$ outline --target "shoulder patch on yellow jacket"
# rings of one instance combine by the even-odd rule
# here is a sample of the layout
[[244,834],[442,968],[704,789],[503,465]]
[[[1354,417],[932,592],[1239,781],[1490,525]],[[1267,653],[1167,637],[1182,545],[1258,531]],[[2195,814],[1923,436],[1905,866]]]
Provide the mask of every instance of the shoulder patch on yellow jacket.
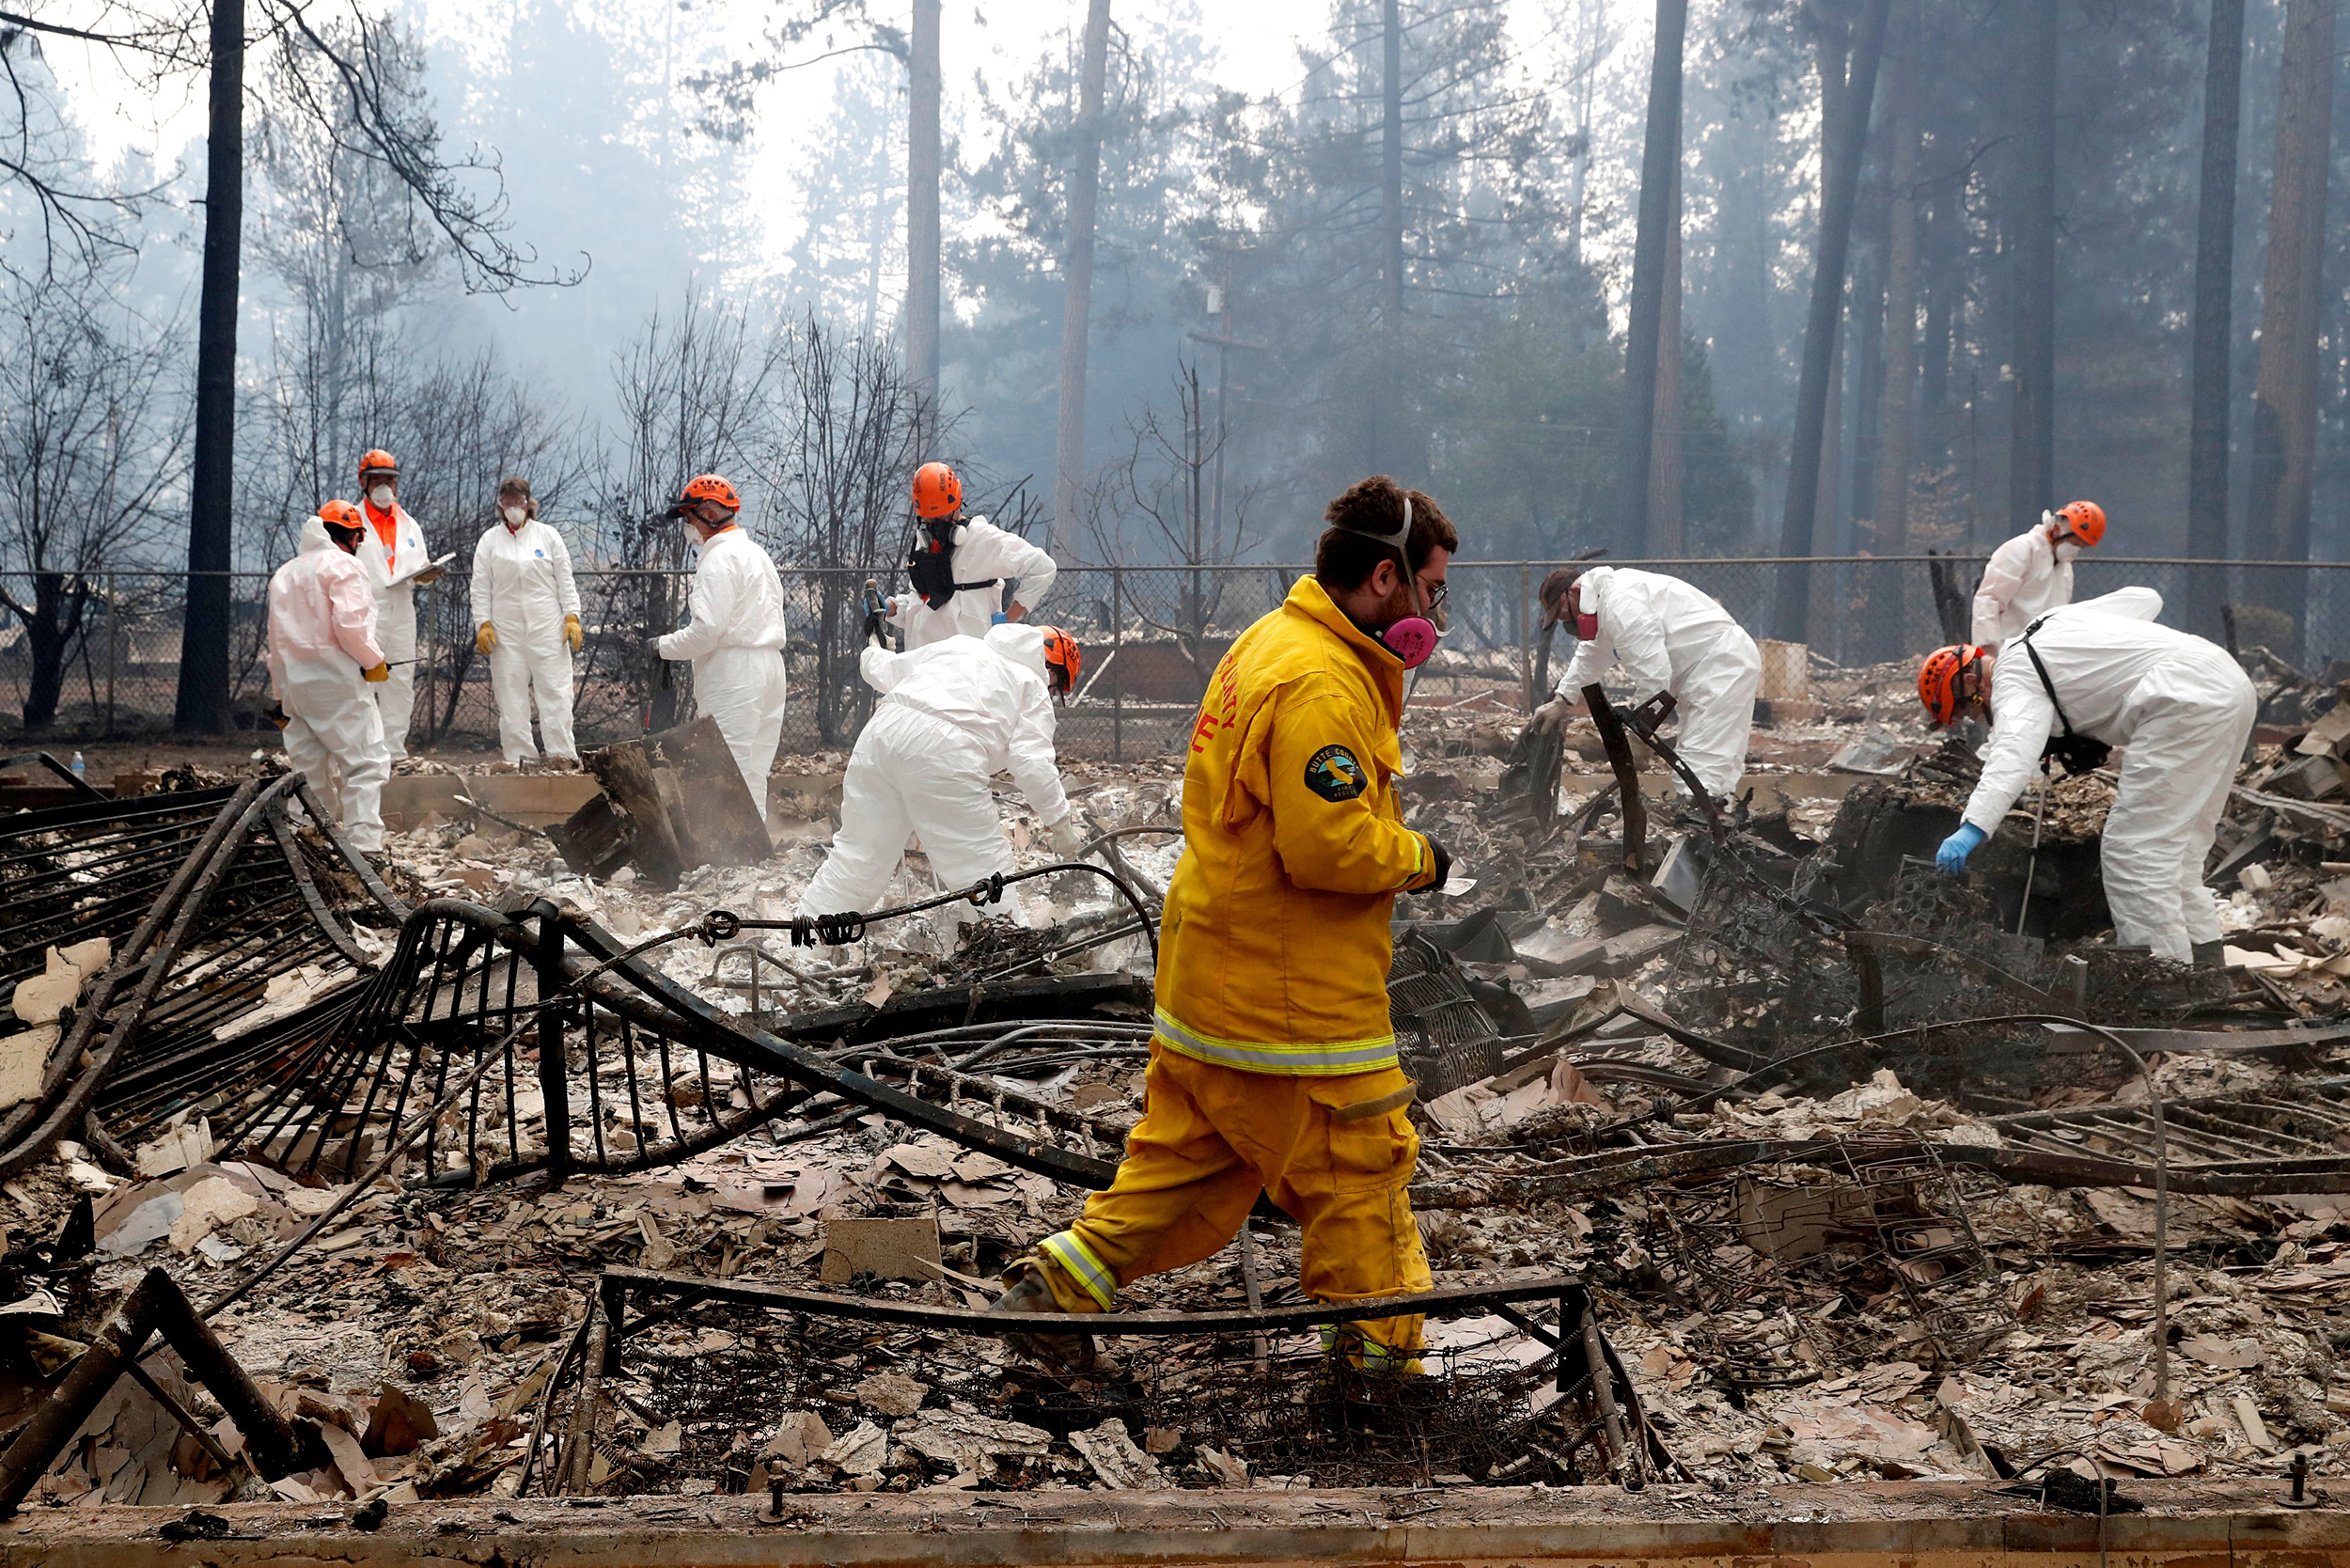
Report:
[[1323,746],[1309,758],[1305,769],[1305,782],[1308,789],[1324,799],[1336,803],[1354,799],[1361,795],[1370,785],[1366,771],[1352,750],[1345,745],[1333,744]]

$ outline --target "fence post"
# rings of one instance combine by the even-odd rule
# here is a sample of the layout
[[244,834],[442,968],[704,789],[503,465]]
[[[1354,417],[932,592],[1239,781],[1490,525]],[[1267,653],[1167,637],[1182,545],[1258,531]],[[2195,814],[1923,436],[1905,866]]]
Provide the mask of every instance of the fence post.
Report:
[[[1111,621],[1112,644],[1110,657],[1114,662],[1122,647],[1122,567],[1114,561],[1111,567],[1112,581]],[[1122,761],[1122,686],[1123,669],[1120,667],[1112,688],[1113,714],[1113,761]]]
[[1519,567],[1520,595],[1517,618],[1522,684],[1525,709],[1530,713],[1535,706],[1531,629],[1533,619],[1531,592],[1530,566],[1522,562]]
[[116,700],[118,651],[118,604],[116,573],[109,572],[106,575],[106,620],[108,635],[108,665],[106,689],[106,713],[102,733],[107,739],[112,737],[116,720]]

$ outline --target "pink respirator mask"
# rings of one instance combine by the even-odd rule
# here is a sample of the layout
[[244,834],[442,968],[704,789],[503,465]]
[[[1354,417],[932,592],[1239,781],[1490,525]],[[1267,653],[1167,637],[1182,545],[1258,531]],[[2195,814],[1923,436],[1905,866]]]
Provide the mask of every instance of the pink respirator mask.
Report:
[[[1406,670],[1415,669],[1427,662],[1438,646],[1442,634],[1433,619],[1424,615],[1415,614],[1402,618],[1371,635],[1397,657]],[[1403,495],[1402,523],[1396,544],[1407,573],[1410,569],[1402,541],[1408,541],[1412,513],[1412,504],[1408,491]]]

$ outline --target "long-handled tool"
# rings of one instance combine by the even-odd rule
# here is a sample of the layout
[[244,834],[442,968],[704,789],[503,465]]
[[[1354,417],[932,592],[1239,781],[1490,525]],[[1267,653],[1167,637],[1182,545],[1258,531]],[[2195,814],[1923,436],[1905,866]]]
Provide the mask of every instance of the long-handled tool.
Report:
[[2044,760],[2035,789],[2035,808],[2034,831],[2015,931],[2015,934],[2022,935],[2029,911],[2029,903],[2036,872],[2037,856],[2040,846],[2049,781]]

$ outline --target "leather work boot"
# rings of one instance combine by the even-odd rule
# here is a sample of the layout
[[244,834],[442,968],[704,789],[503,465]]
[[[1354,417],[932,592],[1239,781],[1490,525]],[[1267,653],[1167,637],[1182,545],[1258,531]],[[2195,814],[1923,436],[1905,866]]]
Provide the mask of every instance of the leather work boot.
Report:
[[[1008,1347],[1017,1354],[1058,1370],[1075,1372],[1090,1369],[1097,1354],[1094,1340],[1088,1334],[1051,1335],[1018,1333],[1002,1336]],[[990,1307],[991,1312],[1069,1315],[1062,1312],[1039,1265],[1031,1262],[1014,1265],[1018,1277]]]

